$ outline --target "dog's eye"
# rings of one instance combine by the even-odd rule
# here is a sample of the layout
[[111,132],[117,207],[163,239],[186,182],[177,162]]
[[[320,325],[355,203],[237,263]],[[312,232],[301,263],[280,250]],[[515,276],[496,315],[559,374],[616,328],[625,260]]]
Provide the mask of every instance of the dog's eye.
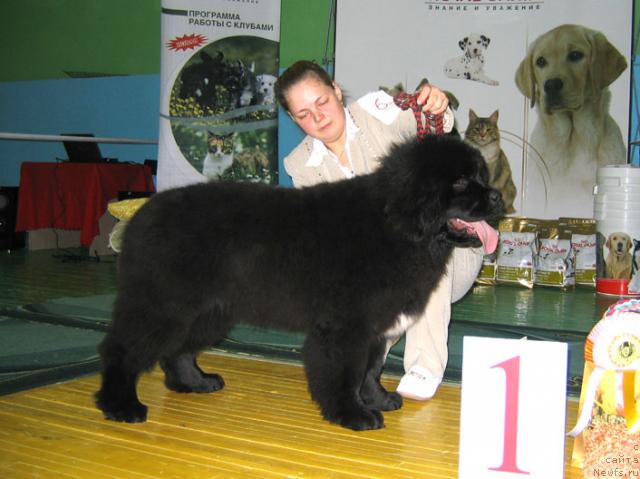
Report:
[[547,64],[547,62],[545,58],[543,57],[538,57],[535,62],[536,66],[540,67],[541,68],[545,67]]
[[454,192],[458,193],[464,191],[467,187],[470,181],[466,178],[458,178],[453,184],[453,188]]
[[572,62],[577,62],[584,58],[584,53],[580,51],[571,51],[568,55],[568,60]]

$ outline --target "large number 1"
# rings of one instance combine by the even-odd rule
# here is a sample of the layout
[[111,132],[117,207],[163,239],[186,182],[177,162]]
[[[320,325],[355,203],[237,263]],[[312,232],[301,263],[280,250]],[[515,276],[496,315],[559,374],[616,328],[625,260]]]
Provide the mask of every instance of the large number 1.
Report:
[[488,468],[491,470],[523,474],[530,474],[520,469],[517,465],[517,447],[518,425],[519,390],[520,368],[520,355],[515,357],[493,366],[492,368],[500,368],[504,371],[506,379],[505,408],[504,426],[503,447],[503,458],[501,467]]

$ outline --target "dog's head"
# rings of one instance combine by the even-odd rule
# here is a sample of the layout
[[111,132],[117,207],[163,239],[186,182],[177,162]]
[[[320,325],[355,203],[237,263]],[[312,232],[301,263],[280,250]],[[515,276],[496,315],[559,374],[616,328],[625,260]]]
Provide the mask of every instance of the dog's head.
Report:
[[614,232],[609,235],[605,245],[614,256],[621,256],[625,254],[632,248],[633,244],[631,237],[627,234],[623,232]]
[[261,74],[256,76],[257,89],[261,104],[262,103],[271,103],[275,102],[274,87],[275,83],[277,79],[274,75],[266,74]]
[[448,136],[430,136],[420,141],[413,141],[394,147],[383,163],[379,178],[386,184],[381,184],[386,203],[385,209],[386,217],[392,229],[411,241],[421,241],[427,238],[435,238],[460,247],[474,247],[482,245],[476,233],[468,228],[468,223],[496,219],[504,213],[504,205],[500,191],[489,187],[489,174],[483,158],[478,150],[459,139]]
[[488,46],[490,42],[490,38],[485,35],[481,34],[470,34],[459,41],[458,44],[461,50],[463,50],[468,57],[472,58],[481,56]]
[[613,82],[627,67],[626,59],[607,39],[603,33],[577,25],[561,25],[539,36],[530,46],[527,54],[518,67],[516,74],[516,83],[521,92],[530,99],[532,108],[538,102],[545,113],[550,114],[556,111],[573,111],[579,109],[588,98],[599,96],[601,91]]
[[218,51],[215,56],[211,56],[205,51],[201,51],[183,70],[181,74],[181,81],[178,96],[183,99],[192,98],[202,107],[216,108],[221,107],[225,108],[249,105],[255,96],[255,75],[244,64],[241,60],[230,60],[225,58],[223,53]]
[[183,70],[181,74],[181,83],[179,93],[180,98],[194,98],[201,107],[212,106],[215,104],[215,85],[221,82],[225,72],[225,61],[222,52],[218,52],[214,58],[205,51],[201,51],[193,61],[188,64]]

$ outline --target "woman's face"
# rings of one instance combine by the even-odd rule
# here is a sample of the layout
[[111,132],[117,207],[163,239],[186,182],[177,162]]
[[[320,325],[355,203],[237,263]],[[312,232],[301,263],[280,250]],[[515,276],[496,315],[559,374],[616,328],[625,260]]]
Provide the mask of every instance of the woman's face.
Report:
[[345,134],[345,115],[342,103],[342,92],[336,84],[330,87],[314,77],[310,77],[301,80],[290,87],[286,95],[289,107],[289,112],[294,121],[308,135],[319,140],[328,145],[341,141]]

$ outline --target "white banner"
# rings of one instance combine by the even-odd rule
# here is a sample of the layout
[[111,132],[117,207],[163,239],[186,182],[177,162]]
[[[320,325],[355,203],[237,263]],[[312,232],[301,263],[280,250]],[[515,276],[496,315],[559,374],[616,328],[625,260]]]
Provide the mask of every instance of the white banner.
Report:
[[277,112],[272,89],[278,72],[280,0],[231,1],[227,0],[162,0],[162,35],[160,129],[157,184],[160,190],[210,179],[246,180],[277,183]]
[[[399,83],[411,91],[424,79],[450,92],[459,103],[456,113],[457,127],[463,137],[468,126],[496,126],[501,134],[500,142],[482,149],[497,183],[507,184],[510,180],[516,188],[514,206],[516,215],[551,219],[563,216],[593,217],[593,189],[597,165],[627,163],[626,145],[628,137],[633,0],[454,0],[368,0],[366,9],[358,2],[338,1],[336,40],[336,80],[354,99],[381,86],[392,87]],[[475,139],[480,143],[482,131],[476,131]]]

